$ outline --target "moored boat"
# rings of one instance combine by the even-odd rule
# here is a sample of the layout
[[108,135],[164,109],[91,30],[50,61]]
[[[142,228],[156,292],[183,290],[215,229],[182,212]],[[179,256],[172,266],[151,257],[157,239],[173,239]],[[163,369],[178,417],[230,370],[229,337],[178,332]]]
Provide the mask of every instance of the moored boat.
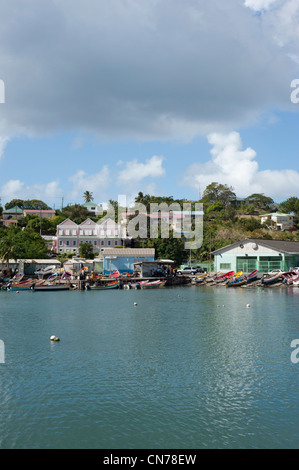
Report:
[[157,280],[157,281],[148,282],[141,285],[141,289],[146,289],[159,288],[165,286],[166,282],[166,281]]
[[246,277],[247,283],[248,283],[252,282],[256,280],[258,275],[258,270],[255,270],[247,276]]
[[281,278],[281,274],[282,273],[278,272],[273,274],[263,275],[263,276],[261,281],[263,285],[269,285],[278,282]]
[[110,283],[101,285],[86,285],[85,289],[88,290],[107,290],[119,288],[120,281],[115,281]]
[[239,277],[235,277],[227,282],[226,285],[228,287],[238,287],[246,284],[247,282],[247,280],[245,276],[237,276]]

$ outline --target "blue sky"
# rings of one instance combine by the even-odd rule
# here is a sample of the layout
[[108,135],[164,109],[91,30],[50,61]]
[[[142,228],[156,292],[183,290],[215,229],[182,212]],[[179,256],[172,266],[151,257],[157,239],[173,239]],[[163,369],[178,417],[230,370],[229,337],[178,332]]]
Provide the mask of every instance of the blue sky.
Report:
[[299,77],[299,5],[297,0],[172,0],[110,0],[62,1],[0,0],[1,15],[0,38],[0,78],[5,82],[5,103],[0,104],[0,195],[2,204],[16,197],[27,199],[39,198],[56,208],[69,203],[81,203],[84,190],[92,191],[97,204],[124,193],[130,200],[139,192],[196,200],[208,184],[214,181],[231,185],[240,198],[256,192],[263,193],[280,202],[290,196],[299,196],[298,134],[299,103],[291,103],[291,81]]

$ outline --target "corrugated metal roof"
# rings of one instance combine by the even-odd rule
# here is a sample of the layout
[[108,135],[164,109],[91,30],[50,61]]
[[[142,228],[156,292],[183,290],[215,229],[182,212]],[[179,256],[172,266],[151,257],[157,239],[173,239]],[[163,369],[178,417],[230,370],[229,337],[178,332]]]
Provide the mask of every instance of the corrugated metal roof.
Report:
[[293,241],[273,240],[261,239],[251,238],[247,238],[236,242],[214,251],[211,253],[217,254],[235,247],[243,243],[250,242],[256,243],[258,245],[270,248],[278,252],[281,252],[289,254],[299,254],[299,241]]
[[103,257],[108,256],[127,257],[150,256],[155,256],[155,249],[153,248],[105,248],[103,251]]

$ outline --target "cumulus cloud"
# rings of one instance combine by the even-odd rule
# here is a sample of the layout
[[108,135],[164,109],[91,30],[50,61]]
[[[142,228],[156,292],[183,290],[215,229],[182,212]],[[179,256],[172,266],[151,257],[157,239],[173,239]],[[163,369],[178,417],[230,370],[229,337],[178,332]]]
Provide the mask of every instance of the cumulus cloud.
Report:
[[[290,106],[287,88],[295,73],[290,58],[273,39],[273,21],[260,23],[254,15],[249,14],[243,2],[211,0],[207,2],[195,0],[125,0],[66,0],[62,2],[45,0],[21,2],[17,0],[1,3],[1,19],[0,44],[1,72],[6,88],[5,118],[10,132],[22,132],[33,136],[68,130],[91,131],[104,138],[175,139],[190,139],[201,133],[225,131],[253,122],[266,108],[286,108]],[[266,5],[266,0],[261,1],[246,0],[249,6]]]
[[158,156],[154,156],[144,162],[146,163],[139,162],[137,159],[130,161],[126,162],[124,169],[119,171],[118,178],[118,182],[126,187],[136,186],[136,184],[145,179],[149,177],[154,178],[158,178],[164,175],[165,171],[163,167],[163,157]]
[[215,182],[232,186],[239,197],[245,197],[254,193],[263,193],[274,198],[286,198],[299,192],[299,172],[290,169],[280,170],[268,170],[260,171],[258,165],[256,152],[250,147],[244,149],[239,132],[232,132],[228,134],[213,133],[208,136],[208,142],[212,145],[211,153],[211,159],[204,164],[198,163],[191,165],[186,171],[183,179],[183,183],[196,189],[202,192],[210,183]]
[[89,191],[93,193],[94,200],[101,200],[106,194],[106,190],[109,186],[110,182],[110,170],[106,164],[99,172],[92,174],[88,174],[82,170],[78,170],[75,174],[70,176],[69,180],[72,185],[72,189],[70,192],[69,197],[71,200],[75,200],[79,198],[82,198],[85,191]]
[[25,183],[17,179],[15,180],[12,179],[5,183],[0,189],[2,197],[7,201],[17,198],[18,199],[39,199],[45,201],[61,196],[62,191],[59,185],[59,181],[53,181],[48,183],[42,184],[25,185]]

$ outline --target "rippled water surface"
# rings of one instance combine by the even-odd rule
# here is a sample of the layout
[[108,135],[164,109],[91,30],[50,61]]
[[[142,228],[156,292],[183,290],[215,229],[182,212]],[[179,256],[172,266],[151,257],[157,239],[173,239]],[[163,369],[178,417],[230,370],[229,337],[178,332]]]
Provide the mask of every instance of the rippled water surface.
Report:
[[[143,291],[48,292],[0,293],[0,338],[5,344],[5,364],[0,364],[0,448],[72,448],[127,449],[276,448],[299,448],[299,406],[298,393],[299,365],[291,362],[291,341],[299,337],[299,289],[244,289],[206,288],[193,286]],[[50,342],[50,335],[60,336],[61,342]]]

